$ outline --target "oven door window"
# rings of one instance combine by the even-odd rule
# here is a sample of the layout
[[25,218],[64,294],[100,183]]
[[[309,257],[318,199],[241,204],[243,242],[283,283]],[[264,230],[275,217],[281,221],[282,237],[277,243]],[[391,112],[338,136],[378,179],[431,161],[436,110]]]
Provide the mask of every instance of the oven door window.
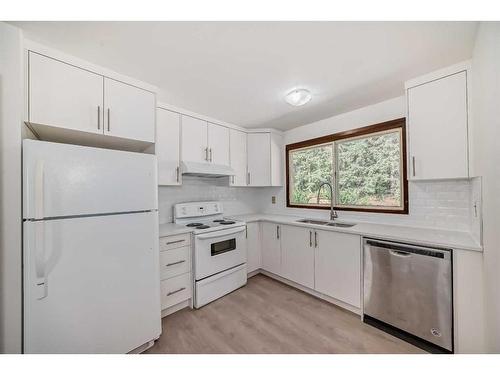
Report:
[[228,252],[236,249],[236,240],[237,239],[234,238],[226,240],[220,242],[212,243],[211,246],[211,256],[214,256]]

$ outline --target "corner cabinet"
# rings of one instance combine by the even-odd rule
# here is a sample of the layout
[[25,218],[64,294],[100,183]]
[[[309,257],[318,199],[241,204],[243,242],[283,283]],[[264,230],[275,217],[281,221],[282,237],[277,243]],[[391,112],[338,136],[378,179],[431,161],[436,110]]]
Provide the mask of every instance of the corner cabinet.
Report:
[[409,168],[408,179],[413,180],[422,180],[468,178],[470,176],[469,169],[468,103],[468,85],[470,64],[466,62],[406,82],[409,153]]
[[246,229],[247,251],[247,273],[252,273],[250,272],[256,271],[262,267],[261,237],[261,224],[258,222],[248,222]]
[[267,271],[273,273],[277,275],[281,275],[281,242],[280,237],[281,225],[272,223],[264,222],[261,227],[262,235],[262,268]]
[[143,142],[142,149],[155,142],[155,108],[156,98],[153,92],[116,80],[74,65],[31,51],[27,51],[27,116],[26,121],[35,135],[44,140],[90,145],[109,146],[131,145],[135,142]]
[[282,186],[282,137],[272,132],[252,132],[247,134],[248,169],[247,176],[247,186]]
[[157,108],[157,112],[156,119],[157,119],[155,152],[158,160],[158,183],[160,186],[169,185],[180,185],[182,182],[182,177],[180,171],[180,132],[181,114],[160,108]]
[[247,133],[234,129],[230,129],[230,166],[235,170],[235,175],[230,177],[230,186],[247,186]]

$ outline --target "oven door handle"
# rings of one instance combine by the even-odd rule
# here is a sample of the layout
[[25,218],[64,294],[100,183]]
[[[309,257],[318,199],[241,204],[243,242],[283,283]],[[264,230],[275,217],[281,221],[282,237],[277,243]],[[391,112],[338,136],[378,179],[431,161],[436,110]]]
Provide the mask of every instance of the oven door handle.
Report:
[[205,234],[200,234],[196,235],[197,240],[198,239],[208,239],[213,238],[230,235],[245,231],[245,226],[243,226],[236,229],[230,229],[217,231]]

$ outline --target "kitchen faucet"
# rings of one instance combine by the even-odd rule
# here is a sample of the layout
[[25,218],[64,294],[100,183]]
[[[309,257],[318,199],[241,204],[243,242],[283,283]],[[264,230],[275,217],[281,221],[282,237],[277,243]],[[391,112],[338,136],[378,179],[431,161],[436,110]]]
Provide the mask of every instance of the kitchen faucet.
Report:
[[338,216],[337,212],[334,209],[333,192],[333,188],[331,183],[327,182],[322,182],[324,183],[321,183],[318,189],[317,200],[318,205],[319,203],[319,201],[321,189],[324,185],[327,185],[330,189],[330,195],[331,199],[330,200],[331,204],[330,211],[330,220],[334,220],[339,217]]

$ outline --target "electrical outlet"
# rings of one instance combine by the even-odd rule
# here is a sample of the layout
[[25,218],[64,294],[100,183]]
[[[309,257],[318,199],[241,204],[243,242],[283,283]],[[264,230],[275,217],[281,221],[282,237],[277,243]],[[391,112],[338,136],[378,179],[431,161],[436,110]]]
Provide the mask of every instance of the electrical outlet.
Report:
[[276,204],[276,196],[272,196],[272,204]]

